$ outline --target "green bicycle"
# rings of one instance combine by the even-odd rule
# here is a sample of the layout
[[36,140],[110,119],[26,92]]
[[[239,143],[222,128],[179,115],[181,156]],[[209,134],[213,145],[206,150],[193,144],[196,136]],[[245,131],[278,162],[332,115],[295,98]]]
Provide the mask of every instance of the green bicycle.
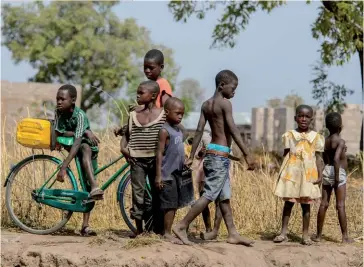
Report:
[[[6,206],[10,216],[16,225],[25,231],[34,234],[50,234],[56,232],[66,225],[74,212],[78,212],[85,213],[89,212],[94,208],[95,202],[89,199],[89,193],[87,192],[79,159],[75,157],[76,167],[81,188],[78,187],[77,180],[72,170],[68,168],[64,183],[56,182],[56,176],[63,161],[51,155],[39,154],[33,155],[16,164],[11,170],[6,179],[4,186],[6,189]],[[136,233],[136,228],[133,221],[128,214],[128,203],[131,203],[131,197],[127,192],[131,190],[129,163],[124,163],[100,188],[104,191],[115,181],[121,176],[117,191],[117,198],[123,219],[132,232]],[[121,160],[124,156],[120,156],[108,164],[99,168],[95,172],[95,177],[99,174]],[[151,188],[147,178],[146,193],[151,201]],[[57,142],[63,146],[70,146],[61,138],[57,138]],[[151,215],[145,225],[151,225],[152,216]],[[20,189],[16,187],[17,184],[24,185]],[[30,185],[25,185],[26,181],[34,183]],[[42,168],[35,166],[39,162]],[[44,180],[40,182],[40,176],[43,176]],[[64,188],[56,188],[61,185]],[[35,208],[30,204],[36,204]],[[52,216],[48,213],[53,212]],[[27,197],[30,199],[22,199]]]

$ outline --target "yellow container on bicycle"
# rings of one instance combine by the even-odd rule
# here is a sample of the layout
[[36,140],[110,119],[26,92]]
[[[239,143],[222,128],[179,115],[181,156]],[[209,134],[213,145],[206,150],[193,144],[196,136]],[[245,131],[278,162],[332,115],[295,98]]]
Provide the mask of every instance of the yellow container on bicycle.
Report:
[[54,150],[55,146],[55,137],[54,124],[52,120],[32,118],[25,118],[20,121],[17,125],[16,138],[17,142],[23,146],[30,148],[37,149],[47,149]]

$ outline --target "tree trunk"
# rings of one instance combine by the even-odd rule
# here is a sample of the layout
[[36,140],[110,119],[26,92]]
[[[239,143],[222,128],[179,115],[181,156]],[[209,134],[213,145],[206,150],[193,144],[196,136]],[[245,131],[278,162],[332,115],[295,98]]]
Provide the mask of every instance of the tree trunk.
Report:
[[[362,87],[362,94],[364,91],[364,87],[363,74],[364,76],[363,69],[363,51],[361,48],[360,50],[358,49],[359,58],[360,62],[361,77]],[[363,126],[364,128],[363,121],[363,117],[362,120],[361,132],[360,141],[360,151],[363,152]],[[363,100],[363,94],[362,96],[362,102]]]

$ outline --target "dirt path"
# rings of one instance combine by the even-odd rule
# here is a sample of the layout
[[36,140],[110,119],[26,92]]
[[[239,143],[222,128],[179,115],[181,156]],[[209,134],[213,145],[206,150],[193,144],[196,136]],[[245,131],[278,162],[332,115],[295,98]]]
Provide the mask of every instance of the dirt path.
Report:
[[242,267],[305,266],[363,266],[362,244],[348,245],[344,246],[339,244],[327,243],[305,247],[297,243],[289,243],[278,245],[268,241],[257,241],[253,248],[231,245],[221,242],[212,242],[190,246],[184,246],[174,245],[157,240],[145,238],[134,240],[122,238],[120,234],[107,234],[101,237],[84,238],[77,236],[40,236],[22,233],[2,231],[1,242],[2,248],[1,252],[2,266],[6,267],[15,266],[63,267],[88,266],[100,266],[109,267],[113,266],[134,267],[205,267],[225,266],[230,267]]

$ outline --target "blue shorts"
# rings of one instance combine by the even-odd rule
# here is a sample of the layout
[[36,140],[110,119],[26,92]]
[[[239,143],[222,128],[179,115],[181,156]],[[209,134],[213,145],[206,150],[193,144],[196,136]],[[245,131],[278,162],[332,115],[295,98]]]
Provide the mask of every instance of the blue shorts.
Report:
[[[207,154],[204,159],[203,167],[204,167],[205,178],[205,182],[202,196],[211,201],[223,201],[231,198],[230,180],[229,176],[230,160],[229,158],[211,154]],[[220,152],[225,152],[224,150]]]
[[216,144],[211,143],[207,145],[206,150],[210,150],[226,153],[230,153],[231,151],[232,150],[228,147]]

